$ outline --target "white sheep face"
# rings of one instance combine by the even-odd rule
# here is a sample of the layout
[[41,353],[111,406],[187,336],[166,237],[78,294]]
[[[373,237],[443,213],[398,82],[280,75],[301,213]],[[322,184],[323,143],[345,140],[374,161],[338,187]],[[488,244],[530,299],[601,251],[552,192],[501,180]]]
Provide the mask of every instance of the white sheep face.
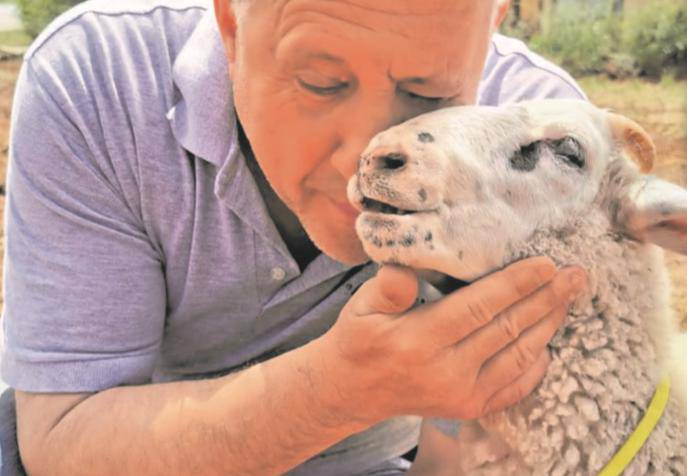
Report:
[[505,264],[508,249],[532,235],[537,229],[564,226],[569,219],[589,209],[595,198],[614,151],[614,133],[608,119],[611,114],[583,101],[563,100],[541,100],[496,107],[465,106],[443,109],[414,118],[375,136],[361,156],[358,172],[349,180],[348,199],[362,212],[356,222],[357,232],[367,253],[374,261],[435,270],[465,281],[471,281]]

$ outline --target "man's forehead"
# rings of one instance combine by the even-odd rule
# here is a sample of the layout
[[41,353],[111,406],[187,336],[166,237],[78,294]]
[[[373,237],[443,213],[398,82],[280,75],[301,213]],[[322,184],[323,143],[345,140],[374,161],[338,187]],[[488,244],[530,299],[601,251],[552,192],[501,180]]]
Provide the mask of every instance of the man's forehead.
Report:
[[281,23],[289,17],[299,13],[308,12],[335,15],[345,14],[351,20],[368,18],[368,20],[395,21],[403,19],[405,22],[415,20],[427,20],[427,17],[448,18],[464,15],[469,15],[476,11],[484,11],[485,7],[490,10],[496,0],[346,0],[233,0],[245,7],[260,9],[268,9],[278,14],[277,22]]
[[[381,13],[385,13],[397,15],[429,15],[454,11],[459,11],[473,6],[476,2],[473,0],[324,0],[324,2],[337,2],[352,7]],[[294,2],[298,0],[283,0],[286,2]],[[482,3],[491,3],[491,1],[487,0]]]
[[410,44],[432,49],[455,39],[468,37],[472,32],[481,36],[481,32],[489,30],[493,1],[451,0],[276,0],[262,5],[277,38],[284,38],[295,30],[302,31],[304,25],[309,30],[317,30],[321,33],[327,33],[368,37],[373,42],[379,41],[368,36],[372,34],[392,35],[400,39],[410,40]]
[[262,44],[265,57],[271,57],[283,71],[311,71],[348,81],[348,74],[374,88],[387,86],[388,79],[405,89],[410,82],[415,88],[411,92],[420,96],[453,98],[461,94],[475,94],[491,30],[495,0],[243,0],[247,4],[245,38],[251,38],[252,45]]

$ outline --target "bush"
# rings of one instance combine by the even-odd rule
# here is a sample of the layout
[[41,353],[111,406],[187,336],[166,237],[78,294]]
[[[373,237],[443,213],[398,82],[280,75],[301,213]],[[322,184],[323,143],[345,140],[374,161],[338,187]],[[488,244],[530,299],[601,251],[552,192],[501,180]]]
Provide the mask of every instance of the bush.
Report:
[[[687,74],[687,1],[657,0],[651,1],[641,8],[627,8],[623,13],[614,13],[612,0],[559,0],[550,10],[543,13],[539,31],[528,35],[532,49],[552,59],[575,75],[593,74],[604,72],[613,77],[639,75],[659,78],[665,70],[675,71],[679,74]],[[508,33],[518,33],[518,29],[511,29]]]
[[541,31],[531,38],[530,44],[533,49],[546,56],[553,58],[562,66],[574,74],[582,74],[597,73],[603,70],[605,64],[618,43],[620,32],[618,21],[611,15],[609,5],[605,2],[578,1],[580,2],[562,2],[558,4],[551,10],[544,13],[541,24]]
[[81,0],[17,0],[17,4],[19,8],[26,32],[33,37],[36,37],[47,25],[53,19],[68,8],[81,2]]
[[687,2],[662,1],[633,12],[628,12],[623,25],[622,47],[624,51],[633,55],[642,74],[653,77],[660,77],[662,72],[665,68],[674,69],[683,74],[687,73]]

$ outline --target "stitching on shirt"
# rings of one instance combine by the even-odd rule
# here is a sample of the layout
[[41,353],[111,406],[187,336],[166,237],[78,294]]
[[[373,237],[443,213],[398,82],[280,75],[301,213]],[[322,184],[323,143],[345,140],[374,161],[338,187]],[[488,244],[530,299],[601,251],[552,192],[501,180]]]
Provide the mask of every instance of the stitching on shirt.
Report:
[[83,12],[68,21],[49,34],[37,46],[30,48],[30,55],[25,56],[25,61],[32,59],[45,45],[50,39],[66,27],[71,25],[87,15],[92,14],[97,16],[116,17],[131,15],[148,15],[160,10],[165,10],[182,13],[196,9],[205,11],[208,9],[203,6],[192,6],[181,8],[177,8],[164,5],[159,5],[149,10],[138,12],[124,11],[126,12],[106,12],[91,10]]
[[555,76],[564,82],[573,89],[573,90],[582,100],[586,99],[584,95],[580,93],[579,88],[575,84],[570,82],[567,78],[563,76],[553,69],[547,67],[543,65],[536,64],[529,56],[521,52],[517,51],[512,52],[507,54],[500,51],[494,39],[491,40],[493,47],[496,54],[503,58],[516,55],[521,57],[527,61],[531,66],[542,71],[549,73]]

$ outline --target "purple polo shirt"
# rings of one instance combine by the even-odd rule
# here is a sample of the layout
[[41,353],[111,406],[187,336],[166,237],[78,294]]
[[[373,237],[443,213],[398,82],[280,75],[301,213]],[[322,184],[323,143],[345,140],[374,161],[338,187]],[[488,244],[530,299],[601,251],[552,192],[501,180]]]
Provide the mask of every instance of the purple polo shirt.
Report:
[[[353,290],[374,274],[374,266],[349,267],[321,254],[301,272],[278,233],[238,147],[227,64],[210,4],[202,0],[95,0],[80,5],[59,18],[36,41],[27,54],[18,82],[13,113],[7,187],[3,325],[2,378],[10,387],[33,392],[92,392],[121,385],[200,378],[224,374],[300,346],[329,329]],[[479,92],[479,103],[489,105],[543,97],[585,98],[568,74],[530,51],[518,41],[494,35]],[[342,443],[347,451],[326,453],[297,474],[337,474],[337,467],[349,475],[402,453],[416,444],[418,417],[392,419]]]

